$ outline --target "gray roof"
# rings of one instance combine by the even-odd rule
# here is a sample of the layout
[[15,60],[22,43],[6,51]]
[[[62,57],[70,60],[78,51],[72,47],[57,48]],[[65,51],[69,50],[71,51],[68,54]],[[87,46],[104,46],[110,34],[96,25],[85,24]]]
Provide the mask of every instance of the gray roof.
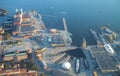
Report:
[[21,26],[21,32],[26,32],[35,30],[34,29],[34,27],[30,26]]
[[116,71],[119,69],[115,66],[119,64],[118,63],[115,57],[111,55],[103,48],[95,48],[97,49],[93,48],[95,49],[91,48],[91,51],[90,51],[93,57],[97,59],[96,60],[98,64],[98,65],[100,68],[102,72],[109,71],[109,72],[112,71]]

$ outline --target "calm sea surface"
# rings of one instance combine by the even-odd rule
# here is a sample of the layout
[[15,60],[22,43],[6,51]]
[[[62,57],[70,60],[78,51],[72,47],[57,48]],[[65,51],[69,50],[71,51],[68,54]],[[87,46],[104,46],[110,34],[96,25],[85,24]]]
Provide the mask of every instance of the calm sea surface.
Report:
[[11,16],[15,13],[15,9],[18,8],[23,8],[24,11],[28,11],[33,9],[38,11],[42,16],[43,20],[45,24],[48,28],[52,28],[63,29],[62,17],[65,17],[69,31],[70,32],[74,35],[72,35],[73,41],[73,45],[81,46],[80,45],[82,40],[84,36],[88,42],[88,44],[95,44],[95,42],[92,36],[89,31],[90,28],[97,30],[98,30],[98,27],[96,25],[100,26],[108,24],[110,24],[112,29],[115,31],[118,31],[120,28],[120,0],[0,0],[0,8],[3,8],[9,11],[9,15]]

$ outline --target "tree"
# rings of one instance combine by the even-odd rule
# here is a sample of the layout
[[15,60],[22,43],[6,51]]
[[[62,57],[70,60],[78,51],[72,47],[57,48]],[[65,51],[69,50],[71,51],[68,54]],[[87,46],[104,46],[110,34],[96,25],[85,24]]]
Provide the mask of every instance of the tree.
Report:
[[46,74],[42,73],[41,72],[40,76],[48,76]]
[[33,64],[34,64],[34,61],[31,57],[30,59],[30,63]]
[[35,70],[36,68],[35,64],[34,66],[33,64],[31,67],[32,70]]
[[35,64],[33,65],[32,65],[31,69],[34,70],[39,71],[40,70],[39,67],[38,68]]
[[40,68],[36,66],[36,70],[35,68],[36,71],[40,71]]
[[5,65],[5,70],[8,70],[9,68],[9,66],[7,65]]
[[30,53],[28,53],[28,58],[32,59],[30,58],[32,58],[32,54]]
[[26,68],[26,64],[24,63],[22,63],[21,67],[24,68]]
[[40,76],[45,76],[45,74],[43,73],[41,73]]
[[28,69],[32,69],[34,64],[34,60],[31,58],[30,58],[28,63],[27,61],[27,67]]
[[14,66],[15,62],[16,61],[12,60],[10,62],[11,66]]

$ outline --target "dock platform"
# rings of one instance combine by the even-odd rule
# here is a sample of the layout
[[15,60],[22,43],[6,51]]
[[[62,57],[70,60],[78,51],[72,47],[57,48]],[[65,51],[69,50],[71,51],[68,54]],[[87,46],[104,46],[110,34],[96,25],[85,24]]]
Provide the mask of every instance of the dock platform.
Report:
[[118,71],[118,67],[116,67],[118,64],[119,66],[119,64],[114,56],[110,55],[105,49],[104,47],[102,48],[98,48],[97,46],[93,46],[90,48],[90,52],[93,58],[95,58],[97,63],[99,67],[102,72],[111,72]]

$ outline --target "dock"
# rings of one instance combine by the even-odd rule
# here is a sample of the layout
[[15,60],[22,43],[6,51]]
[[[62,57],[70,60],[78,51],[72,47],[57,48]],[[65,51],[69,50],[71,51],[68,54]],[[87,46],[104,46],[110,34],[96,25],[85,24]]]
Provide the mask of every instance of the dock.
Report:
[[[117,64],[118,66],[118,62],[114,56],[115,55],[111,56],[110,53],[109,55],[105,48],[96,48],[94,45],[92,48],[91,46],[90,52],[93,58],[96,58],[97,63],[102,72],[113,72],[118,70],[116,66]],[[114,59],[114,63],[113,61]],[[109,64],[109,65],[108,66],[108,64]]]

